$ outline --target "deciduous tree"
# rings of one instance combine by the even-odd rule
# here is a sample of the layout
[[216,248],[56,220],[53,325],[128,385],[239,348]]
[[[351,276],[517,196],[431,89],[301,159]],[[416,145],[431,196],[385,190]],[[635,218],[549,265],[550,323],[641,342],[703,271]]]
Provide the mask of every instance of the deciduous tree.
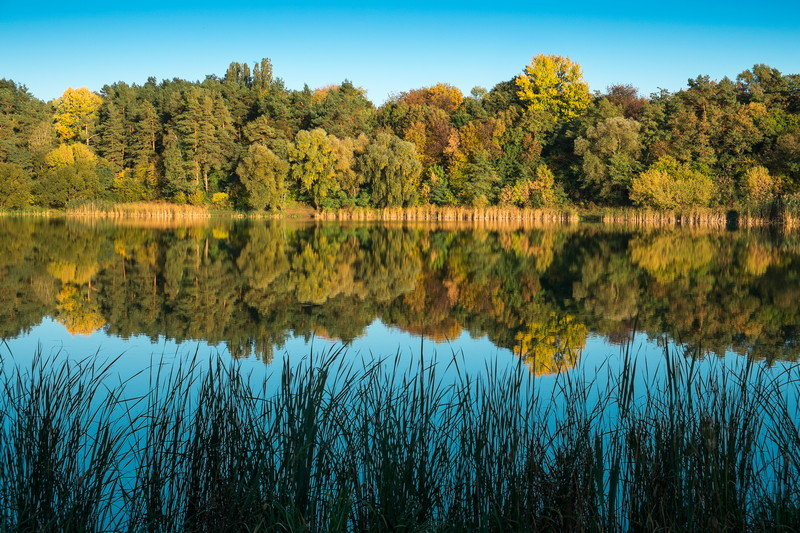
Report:
[[250,208],[259,211],[266,209],[279,209],[283,204],[286,194],[286,177],[288,173],[289,166],[287,162],[279,157],[267,147],[260,144],[253,144],[249,148],[247,153],[237,167],[237,173],[247,192],[247,202]]
[[88,146],[94,137],[98,118],[98,112],[102,103],[102,97],[86,88],[75,89],[69,88],[55,102],[56,113],[54,117],[57,133],[66,141],[74,141],[85,142]]
[[569,119],[580,115],[586,110],[591,100],[588,84],[584,81],[580,65],[563,56],[539,54],[533,58],[522,74],[515,79],[519,99],[531,109],[545,111],[553,115],[560,120]]

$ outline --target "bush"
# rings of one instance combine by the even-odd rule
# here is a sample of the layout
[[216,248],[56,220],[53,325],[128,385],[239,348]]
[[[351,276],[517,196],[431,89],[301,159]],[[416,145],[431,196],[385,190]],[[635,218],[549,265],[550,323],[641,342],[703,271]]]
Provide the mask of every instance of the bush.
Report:
[[197,189],[190,193],[187,200],[190,205],[198,206],[204,204],[206,201],[206,196],[201,190]]
[[687,164],[679,162],[674,157],[666,156],[661,158],[648,168],[633,179],[630,197],[636,205],[661,209],[668,209],[709,206],[714,198],[716,192],[714,183],[710,177]]
[[228,193],[222,192],[215,192],[211,198],[211,202],[216,208],[221,209],[231,209],[231,204],[230,199]]

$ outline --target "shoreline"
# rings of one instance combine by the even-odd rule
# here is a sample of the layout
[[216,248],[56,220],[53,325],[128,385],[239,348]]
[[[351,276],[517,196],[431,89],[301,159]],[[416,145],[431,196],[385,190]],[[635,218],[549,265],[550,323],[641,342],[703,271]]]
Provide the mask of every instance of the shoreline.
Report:
[[639,227],[684,227],[729,230],[756,228],[791,230],[800,229],[800,217],[789,214],[776,218],[755,216],[734,208],[699,208],[664,211],[636,208],[524,208],[495,206],[483,207],[456,207],[427,205],[411,207],[363,208],[342,208],[335,210],[316,211],[309,207],[297,206],[275,213],[260,213],[210,209],[205,206],[182,205],[163,202],[139,202],[127,204],[116,204],[107,208],[90,205],[77,208],[11,211],[0,211],[0,216],[82,219],[86,220],[199,221],[214,218],[247,219],[269,219],[314,222],[368,222],[452,224],[467,227],[502,226],[571,226],[582,224]]

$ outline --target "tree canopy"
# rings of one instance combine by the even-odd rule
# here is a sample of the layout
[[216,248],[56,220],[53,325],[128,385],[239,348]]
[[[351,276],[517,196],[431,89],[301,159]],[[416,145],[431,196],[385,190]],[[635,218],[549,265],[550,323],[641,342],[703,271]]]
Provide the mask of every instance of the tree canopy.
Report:
[[437,205],[606,206],[644,205],[664,209],[699,205],[768,207],[800,203],[800,74],[785,74],[767,65],[756,65],[732,78],[717,80],[698,75],[679,91],[640,95],[634,86],[623,82],[591,93],[579,64],[564,56],[538,54],[517,74],[487,90],[477,87],[467,94],[447,82],[403,91],[376,108],[360,87],[348,80],[321,88],[290,89],[275,75],[268,58],[252,65],[233,62],[222,77],[211,75],[200,81],[149,79],[145,84],[110,83],[96,93],[86,88],[69,88],[53,102],[41,102],[16,81],[0,80],[0,162],[17,166],[3,168],[31,196],[4,201],[6,208],[55,207],[82,200],[127,201],[160,199],[178,203],[229,205],[239,209],[273,209],[292,202],[304,202],[320,210],[346,206]]

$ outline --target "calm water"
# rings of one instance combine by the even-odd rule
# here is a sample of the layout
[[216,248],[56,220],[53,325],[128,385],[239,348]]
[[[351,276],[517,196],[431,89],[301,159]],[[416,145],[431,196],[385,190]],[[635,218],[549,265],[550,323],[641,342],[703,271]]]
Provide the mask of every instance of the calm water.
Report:
[[0,276],[3,352],[16,362],[27,360],[36,349],[63,357],[120,357],[120,366],[134,370],[159,357],[182,358],[197,351],[244,359],[250,369],[263,368],[281,357],[298,358],[333,346],[346,345],[349,358],[372,355],[458,354],[467,368],[523,362],[534,374],[544,376],[615,358],[635,330],[636,354],[657,364],[665,342],[692,347],[704,358],[739,359],[746,353],[772,364],[797,360],[800,289],[800,237],[762,233],[674,230],[624,230],[587,226],[499,231],[370,225],[313,225],[283,222],[209,221],[178,228],[55,220],[1,219],[0,224]]

